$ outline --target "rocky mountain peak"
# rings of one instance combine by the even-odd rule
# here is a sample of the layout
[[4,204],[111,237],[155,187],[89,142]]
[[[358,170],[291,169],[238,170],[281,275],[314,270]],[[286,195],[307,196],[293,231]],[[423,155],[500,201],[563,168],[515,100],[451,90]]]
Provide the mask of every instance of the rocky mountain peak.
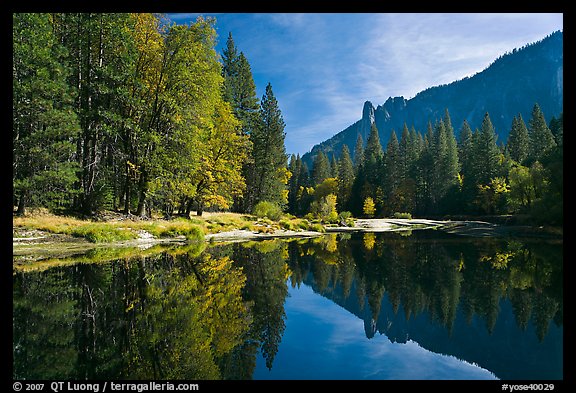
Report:
[[331,152],[338,155],[345,143],[352,152],[359,134],[366,141],[373,123],[378,127],[381,144],[385,147],[393,129],[398,134],[405,123],[422,134],[426,132],[427,124],[435,122],[443,117],[446,110],[449,112],[455,132],[459,130],[465,119],[472,128],[480,127],[485,113],[489,113],[499,141],[506,142],[513,117],[521,114],[525,121],[530,118],[533,105],[537,102],[548,120],[553,116],[557,117],[563,110],[563,33],[559,30],[539,41],[514,50],[499,57],[490,66],[474,75],[448,84],[431,87],[424,90],[407,100],[403,96],[389,97],[383,104],[376,107],[369,101],[363,103],[362,118],[336,134],[331,138],[313,147],[311,152],[303,155],[301,159],[311,167],[313,157],[318,151]]

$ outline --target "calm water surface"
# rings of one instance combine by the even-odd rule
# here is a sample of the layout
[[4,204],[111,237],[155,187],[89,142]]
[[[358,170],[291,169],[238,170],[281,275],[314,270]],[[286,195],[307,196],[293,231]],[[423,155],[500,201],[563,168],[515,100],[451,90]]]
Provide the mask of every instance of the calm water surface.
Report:
[[368,234],[332,234],[314,239],[271,240],[220,245],[194,245],[144,250],[102,250],[44,264],[40,269],[25,272],[17,268],[13,277],[13,375],[15,379],[563,379],[563,332],[562,243],[537,240],[466,238],[435,231],[415,231],[409,236],[396,233]]

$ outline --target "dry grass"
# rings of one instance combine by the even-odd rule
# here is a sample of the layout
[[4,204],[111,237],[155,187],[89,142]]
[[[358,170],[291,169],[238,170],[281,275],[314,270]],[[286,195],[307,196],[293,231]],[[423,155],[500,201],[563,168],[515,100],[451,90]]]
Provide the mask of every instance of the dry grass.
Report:
[[145,231],[158,238],[184,236],[190,240],[202,240],[204,235],[241,229],[257,232],[272,232],[278,229],[301,230],[322,230],[305,219],[295,218],[286,214],[279,222],[243,214],[226,212],[220,213],[206,213],[202,216],[193,216],[189,219],[183,218],[175,218],[170,220],[160,219],[143,220],[138,218],[132,219],[120,214],[108,214],[105,221],[84,220],[74,217],[53,215],[42,209],[31,212],[23,217],[13,217],[13,227],[23,230],[36,230],[85,238],[94,243],[134,239],[138,237],[140,231]]
[[13,227],[28,230],[37,230],[51,233],[62,234],[85,238],[93,243],[120,241],[138,238],[140,231],[144,230],[157,237],[172,237],[183,236],[191,240],[202,240],[204,235],[204,229],[193,220],[177,219],[168,221],[164,220],[112,220],[104,222],[85,220],[67,216],[59,216],[47,213],[36,214],[13,218]]

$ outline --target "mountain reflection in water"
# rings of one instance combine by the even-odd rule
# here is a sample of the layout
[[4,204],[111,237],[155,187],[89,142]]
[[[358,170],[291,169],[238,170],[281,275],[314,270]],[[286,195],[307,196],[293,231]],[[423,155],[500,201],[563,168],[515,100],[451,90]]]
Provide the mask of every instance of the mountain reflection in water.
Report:
[[[474,379],[487,378],[516,379],[562,379],[563,334],[562,243],[459,237],[435,231],[415,231],[408,237],[397,233],[367,234],[332,234],[312,239],[272,240],[219,245],[203,250],[193,246],[173,248],[146,255],[125,256],[102,263],[80,263],[26,272],[16,270],[13,279],[13,378],[18,379],[311,379]],[[340,341],[337,346],[332,339],[336,330]]]

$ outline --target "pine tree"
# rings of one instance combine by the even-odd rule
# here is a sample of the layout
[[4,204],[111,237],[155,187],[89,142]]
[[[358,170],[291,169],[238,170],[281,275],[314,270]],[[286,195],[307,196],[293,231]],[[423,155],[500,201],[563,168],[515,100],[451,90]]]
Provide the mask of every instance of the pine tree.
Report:
[[299,155],[292,154],[289,163],[288,168],[292,175],[289,181],[288,210],[292,214],[297,214],[297,200],[298,192],[300,185],[300,178],[302,171],[302,161]]
[[411,135],[405,122],[404,124],[401,137],[399,144],[400,174],[402,180],[409,175],[410,166],[413,154],[412,155],[413,145]]
[[376,188],[382,181],[381,175],[382,173],[382,165],[383,151],[380,142],[378,130],[375,124],[372,123],[370,132],[364,152],[364,168],[368,189],[367,191],[370,196],[374,197],[374,192]]
[[321,150],[316,156],[313,164],[312,175],[312,182],[314,187],[323,182],[327,178],[332,177],[332,171],[329,160],[325,154]]
[[253,144],[253,162],[248,170],[247,185],[246,209],[250,212],[259,201],[267,201],[282,205],[286,203],[285,193],[286,175],[287,157],[284,144],[285,134],[284,130],[285,126],[282,114],[270,83],[269,82],[261,101],[261,107],[258,125],[254,129],[250,137]]
[[515,115],[513,118],[512,125],[507,144],[507,149],[512,159],[521,164],[525,161],[528,156],[529,150],[529,135],[528,130],[520,113],[517,118]]
[[416,173],[415,179],[416,183],[416,197],[415,210],[417,214],[428,214],[431,202],[431,189],[433,182],[433,167],[434,163],[433,150],[434,133],[431,122],[428,122],[426,135],[423,138],[421,153],[417,162],[415,171]]
[[355,171],[355,176],[352,185],[347,207],[349,211],[351,211],[354,216],[358,217],[363,214],[363,205],[365,197],[370,196],[367,189],[369,185],[367,187],[366,175],[364,165],[360,164]]
[[340,211],[343,211],[347,209],[354,178],[354,170],[348,147],[344,144],[342,148],[342,152],[338,164],[338,198]]
[[[436,127],[432,148],[433,156],[432,182],[431,190],[432,202],[435,208],[439,208],[440,202],[446,197],[449,192],[458,182],[458,173],[459,167],[457,146],[450,120],[448,112],[446,110],[445,120],[441,120]],[[450,125],[447,128],[446,124]]]
[[13,183],[14,199],[18,206],[17,214],[25,214],[25,210],[28,205],[43,206],[53,208],[69,208],[72,186],[77,181],[76,172],[78,168],[72,157],[75,149],[74,142],[79,134],[79,121],[73,110],[73,102],[71,92],[66,82],[68,70],[63,66],[63,50],[53,32],[49,14],[13,14]]
[[467,121],[465,119],[460,130],[458,142],[458,152],[462,171],[465,176],[469,170],[471,164],[472,146],[472,142],[473,136],[472,131]]
[[473,152],[473,163],[472,178],[476,185],[485,185],[490,183],[492,178],[498,175],[500,159],[499,161],[500,152],[496,143],[497,137],[488,113],[486,113],[484,117],[480,131],[475,134]]
[[410,130],[408,153],[409,176],[413,179],[415,179],[415,170],[417,162],[423,149],[423,140],[421,132],[417,132],[413,125]]
[[462,188],[461,192],[462,198],[462,208],[464,212],[470,206],[476,192],[476,187],[473,181],[474,159],[474,135],[467,121],[464,120],[459,134],[458,147],[459,159],[461,167],[461,176]]
[[380,142],[379,133],[375,123],[372,123],[369,136],[366,143],[366,147],[364,151],[364,161],[373,163],[376,162],[381,158],[383,154],[382,147]]
[[359,133],[358,135],[354,150],[354,165],[355,173],[357,173],[359,168],[359,166],[364,164],[364,143],[361,135]]
[[535,104],[533,108],[532,115],[529,124],[530,148],[529,155],[531,160],[536,161],[541,160],[544,155],[551,151],[554,146],[556,146],[553,135],[547,125],[543,114],[538,104]]
[[443,119],[444,126],[446,130],[447,133],[450,134],[454,135],[454,130],[452,125],[451,120],[449,113],[448,108],[445,108],[445,111]]
[[557,120],[554,116],[553,116],[549,124],[549,128],[554,136],[555,141],[557,146],[562,146],[563,142],[563,114],[562,112]]
[[[258,99],[256,93],[256,89],[250,65],[243,52],[238,53],[231,33],[229,33],[226,45],[222,54],[222,74],[224,78],[223,89],[223,98],[231,104],[234,114],[241,122],[242,131],[244,135],[250,135],[258,123],[259,109]],[[234,209],[240,211],[249,211],[249,207],[245,204],[244,197],[240,197],[235,199]],[[243,164],[242,174],[246,179],[249,175],[248,172],[249,168],[247,162]],[[253,160],[252,153],[250,150],[248,162]]]
[[402,179],[402,170],[400,158],[400,149],[397,137],[395,132],[393,129],[391,132],[390,138],[387,144],[386,153],[384,161],[385,172],[384,181],[385,189],[388,196],[389,197],[395,192]]
[[234,91],[236,88],[236,81],[238,77],[238,53],[231,32],[229,32],[225,48],[223,49],[222,56],[222,75],[224,79],[223,88],[223,96],[224,100],[230,103],[234,106],[236,93]]
[[329,177],[337,178],[338,176],[338,163],[334,153],[333,155],[332,153],[330,162],[331,176]]

